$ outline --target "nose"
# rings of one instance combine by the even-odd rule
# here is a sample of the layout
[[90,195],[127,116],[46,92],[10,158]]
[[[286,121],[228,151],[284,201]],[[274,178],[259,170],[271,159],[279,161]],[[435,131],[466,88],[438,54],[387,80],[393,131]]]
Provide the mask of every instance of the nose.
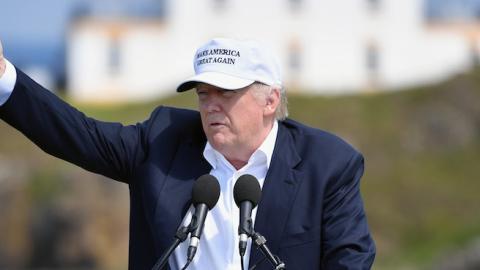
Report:
[[219,95],[211,94],[203,100],[201,102],[200,100],[200,105],[207,113],[217,112],[221,111],[221,102],[218,96]]

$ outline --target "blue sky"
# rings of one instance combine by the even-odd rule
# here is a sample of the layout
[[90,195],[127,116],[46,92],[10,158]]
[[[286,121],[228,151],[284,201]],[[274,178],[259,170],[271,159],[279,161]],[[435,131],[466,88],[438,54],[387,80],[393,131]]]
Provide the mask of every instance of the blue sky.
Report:
[[63,48],[63,43],[65,28],[69,19],[69,10],[70,6],[69,1],[61,0],[33,1],[34,0],[18,0],[14,1],[4,1],[0,18],[0,37],[4,46],[5,54],[16,64],[20,66],[36,64],[41,65],[47,62],[54,69],[59,70],[63,68]]
[[34,65],[47,66],[57,76],[64,76],[65,34],[73,15],[80,13],[98,14],[112,16],[128,14],[132,16],[158,16],[162,11],[162,0],[40,0],[16,0],[14,1],[3,1],[1,5],[0,28],[0,38],[4,46],[4,50],[7,57],[18,66],[23,67]]

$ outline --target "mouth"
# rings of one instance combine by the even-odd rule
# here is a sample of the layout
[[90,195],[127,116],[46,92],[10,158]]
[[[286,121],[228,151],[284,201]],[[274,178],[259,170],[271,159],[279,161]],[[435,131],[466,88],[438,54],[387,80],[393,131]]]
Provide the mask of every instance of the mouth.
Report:
[[226,126],[227,122],[224,116],[223,115],[215,114],[210,114],[205,117],[205,122],[206,122],[208,127],[211,128],[218,128]]
[[210,128],[221,128],[226,126],[224,123],[220,122],[212,122],[209,124]]

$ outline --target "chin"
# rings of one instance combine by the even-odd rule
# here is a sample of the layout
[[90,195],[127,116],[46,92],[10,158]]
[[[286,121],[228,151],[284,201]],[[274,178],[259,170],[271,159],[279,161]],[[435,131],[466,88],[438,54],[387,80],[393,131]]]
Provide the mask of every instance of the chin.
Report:
[[224,136],[220,134],[217,134],[208,139],[210,143],[217,151],[219,151],[225,147],[228,144],[226,139],[225,136]]
[[215,148],[218,152],[219,151],[225,147],[225,143],[223,141],[215,140],[210,140],[210,143],[214,149]]

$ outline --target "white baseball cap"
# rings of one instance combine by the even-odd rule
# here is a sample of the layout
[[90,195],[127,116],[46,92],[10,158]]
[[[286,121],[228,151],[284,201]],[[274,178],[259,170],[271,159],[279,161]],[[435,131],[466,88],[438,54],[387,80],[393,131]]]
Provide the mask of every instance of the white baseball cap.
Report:
[[258,42],[252,41],[246,41],[224,38],[214,38],[199,48],[196,52],[193,63],[195,72],[195,75],[182,82],[177,88],[177,92],[181,92],[186,91],[195,87],[197,83],[206,83],[227,90],[233,90],[243,88],[255,82],[260,82],[269,85],[282,85],[280,71],[278,63],[270,51],[263,47]]

